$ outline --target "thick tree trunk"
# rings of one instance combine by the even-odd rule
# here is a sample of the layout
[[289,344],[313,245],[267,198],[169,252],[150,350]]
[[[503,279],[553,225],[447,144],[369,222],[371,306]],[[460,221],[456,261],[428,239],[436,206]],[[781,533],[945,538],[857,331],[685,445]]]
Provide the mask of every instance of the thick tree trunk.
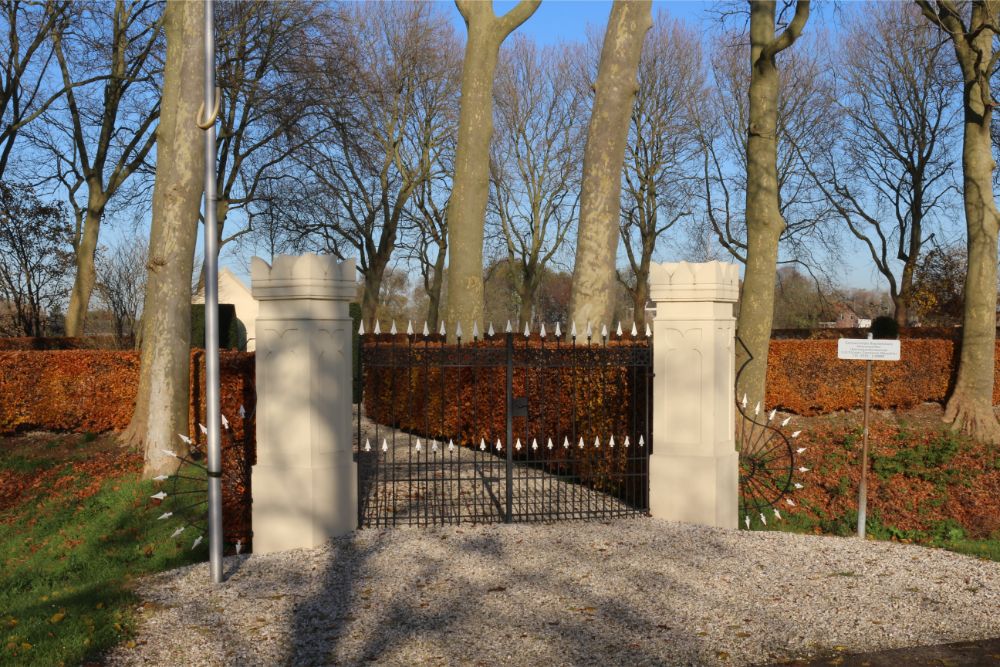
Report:
[[[983,442],[1000,443],[1000,427],[993,408],[994,368],[996,325],[998,229],[1000,220],[992,188],[993,163],[990,133],[992,109],[981,104],[990,92],[980,91],[978,83],[966,84],[966,105],[963,150],[964,194],[967,228],[968,270],[964,287],[963,333],[959,367],[955,388],[947,404],[944,418],[955,427]],[[985,53],[991,53],[992,31],[983,30]],[[989,81],[985,74],[979,81]]]
[[84,335],[86,319],[93,290],[96,283],[96,275],[95,260],[101,222],[107,201],[107,197],[99,188],[99,183],[91,182],[89,186],[87,211],[85,215],[83,230],[75,251],[76,272],[66,315],[66,336],[75,337]]
[[203,132],[196,125],[204,78],[204,53],[202,42],[205,7],[200,3],[169,0],[164,13],[167,52],[162,95],[162,114],[157,133],[158,149],[148,267],[149,271],[144,308],[139,392],[132,420],[123,437],[126,443],[143,444],[145,451],[144,477],[175,471],[178,461],[162,451],[183,448],[177,436],[188,432],[189,390],[191,277],[204,170]]
[[808,3],[798,2],[795,19],[781,37],[775,38],[775,1],[752,1],[750,6],[751,75],[749,89],[746,208],[747,246],[745,271],[739,307],[737,330],[744,346],[737,346],[737,369],[748,359],[752,359],[741,372],[737,389],[738,398],[746,395],[750,405],[764,402],[768,351],[773,319],[775,282],[779,240],[785,228],[785,222],[780,212],[777,166],[777,129],[779,78],[775,58],[778,52],[791,44],[801,31],[808,15]]
[[616,284],[615,273],[621,199],[621,181],[629,124],[638,87],[637,72],[645,35],[652,26],[651,0],[614,1],[606,31],[595,86],[595,96],[584,156],[577,248],[570,300],[570,320],[585,328],[588,321],[598,328],[612,319]]
[[894,319],[899,327],[904,327],[908,326],[909,313],[912,296],[913,280],[916,261],[912,259],[905,263],[901,274],[899,292],[893,299],[894,305]]
[[489,189],[489,152],[493,129],[493,84],[500,46],[509,33],[531,16],[541,0],[522,0],[504,16],[499,18],[494,15],[491,2],[480,2],[476,0],[456,0],[456,4],[466,21],[468,34],[462,77],[458,138],[455,157],[453,185],[447,211],[449,227],[449,286],[446,309],[450,338],[459,322],[465,331],[471,331],[473,322],[482,323],[484,308],[483,273],[483,249],[485,214]]
[[369,267],[364,276],[361,309],[362,321],[370,328],[374,326],[374,321],[378,314],[378,309],[381,286],[388,263],[389,255],[387,254],[383,257],[377,255],[373,258],[373,262]]

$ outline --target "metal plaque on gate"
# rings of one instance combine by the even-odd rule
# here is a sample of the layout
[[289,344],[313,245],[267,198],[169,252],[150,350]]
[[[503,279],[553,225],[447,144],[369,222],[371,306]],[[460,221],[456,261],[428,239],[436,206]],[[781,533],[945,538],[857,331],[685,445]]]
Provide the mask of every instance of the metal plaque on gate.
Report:
[[874,339],[854,339],[840,338],[838,342],[838,358],[850,360],[891,361],[898,361],[900,357],[900,340]]

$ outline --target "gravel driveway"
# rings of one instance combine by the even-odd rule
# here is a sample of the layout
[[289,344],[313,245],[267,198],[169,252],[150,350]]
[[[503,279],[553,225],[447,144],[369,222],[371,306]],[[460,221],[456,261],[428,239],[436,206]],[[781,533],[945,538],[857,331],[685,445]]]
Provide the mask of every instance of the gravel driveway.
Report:
[[301,665],[374,663],[392,665],[733,665],[763,663],[779,659],[1000,636],[1000,565],[940,550],[843,538],[719,530],[645,518],[608,522],[575,522],[362,531],[317,549],[227,559],[228,582],[213,589],[206,563],[157,575],[142,584],[144,618],[135,649],[120,648],[108,658],[112,665]]

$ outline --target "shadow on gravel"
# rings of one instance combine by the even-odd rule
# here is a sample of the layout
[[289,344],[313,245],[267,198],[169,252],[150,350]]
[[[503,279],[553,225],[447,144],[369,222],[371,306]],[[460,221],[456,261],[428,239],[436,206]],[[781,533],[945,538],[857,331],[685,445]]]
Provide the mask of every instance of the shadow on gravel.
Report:
[[[384,531],[371,547],[363,548],[346,539],[335,541],[322,576],[322,587],[313,597],[298,604],[293,615],[291,664],[411,664],[421,659],[443,664],[662,665],[674,656],[700,664],[732,664],[742,642],[740,625],[728,628],[723,642],[705,630],[719,624],[713,616],[722,606],[741,607],[757,624],[764,623],[780,637],[792,632],[793,619],[771,617],[759,601],[727,599],[724,587],[694,588],[680,578],[631,562],[626,543],[616,543],[616,522],[609,523],[600,543],[583,545],[570,538],[580,525],[566,521],[567,540],[555,539],[547,561],[536,563],[508,551],[518,534],[503,534],[517,527],[497,526],[495,530],[478,534],[479,528],[467,528],[426,529],[416,552],[410,539],[396,539],[394,530]],[[705,545],[733,563],[734,576],[739,576],[739,562],[720,542]],[[400,571],[381,579],[389,557]],[[675,573],[689,567],[682,556],[670,563]],[[782,656],[781,646],[774,646],[772,656]]]
[[817,667],[831,665],[842,667],[929,667],[933,666],[964,667],[992,667],[1000,664],[1000,638],[980,641],[964,642],[853,654],[838,654],[812,660],[796,660],[774,663],[767,667]]

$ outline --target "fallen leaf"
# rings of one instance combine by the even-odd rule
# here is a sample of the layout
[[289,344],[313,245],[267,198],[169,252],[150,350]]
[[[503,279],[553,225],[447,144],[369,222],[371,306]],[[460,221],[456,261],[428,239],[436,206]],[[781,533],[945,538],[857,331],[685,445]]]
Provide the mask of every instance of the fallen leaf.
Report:
[[49,620],[49,623],[56,624],[62,621],[65,617],[65,610],[60,610],[60,611],[52,615]]

